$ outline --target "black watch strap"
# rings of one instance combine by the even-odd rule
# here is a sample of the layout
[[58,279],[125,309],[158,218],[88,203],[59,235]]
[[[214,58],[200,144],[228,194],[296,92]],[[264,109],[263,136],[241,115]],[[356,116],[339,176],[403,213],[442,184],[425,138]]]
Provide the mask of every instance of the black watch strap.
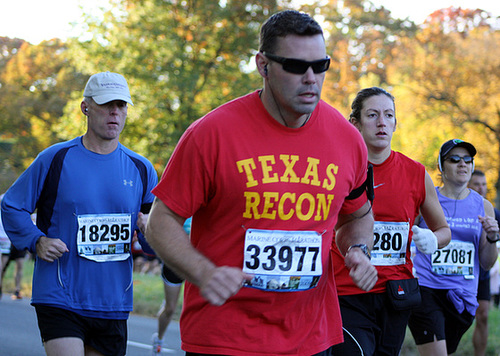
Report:
[[371,260],[371,255],[366,244],[355,244],[351,246],[347,249],[346,256],[352,248],[356,248],[356,247],[361,249],[364,254]]
[[499,241],[500,241],[500,234],[497,232],[495,236],[495,240],[490,239],[488,236],[487,234],[486,237],[486,238],[489,243],[495,243]]

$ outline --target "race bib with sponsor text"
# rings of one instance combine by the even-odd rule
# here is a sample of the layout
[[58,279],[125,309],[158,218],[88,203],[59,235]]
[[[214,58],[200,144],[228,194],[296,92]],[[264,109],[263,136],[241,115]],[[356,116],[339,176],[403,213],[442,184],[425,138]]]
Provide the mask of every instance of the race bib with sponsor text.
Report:
[[441,275],[462,275],[466,279],[474,279],[474,267],[475,247],[472,242],[458,241],[452,241],[445,247],[437,250],[431,255],[432,271],[435,273]]
[[322,274],[322,262],[321,257],[322,237],[319,233],[312,231],[291,231],[247,229],[245,236],[243,271],[255,276],[246,286],[263,290],[282,291],[300,291],[315,288]]
[[388,266],[406,264],[406,255],[409,232],[409,222],[390,222],[376,221],[374,224],[374,246],[371,252],[372,259],[371,260],[373,265],[380,266]]
[[131,214],[89,214],[77,216],[78,222],[77,244],[79,256],[98,262],[119,261],[124,260],[130,257],[130,251],[132,236]]

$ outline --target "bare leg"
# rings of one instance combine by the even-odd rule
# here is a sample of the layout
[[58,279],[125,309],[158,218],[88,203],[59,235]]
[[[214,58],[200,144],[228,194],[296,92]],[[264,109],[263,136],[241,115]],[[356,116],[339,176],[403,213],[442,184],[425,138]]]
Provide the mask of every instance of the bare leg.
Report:
[[60,338],[53,339],[44,343],[44,345],[47,356],[101,356],[104,355],[95,349],[88,345],[84,345],[83,341],[79,338],[73,337],[66,337]]
[[3,274],[3,257],[0,253],[0,276],[1,274],[0,281],[0,300],[2,296],[2,290]]
[[438,340],[440,341],[436,341],[420,345],[417,345],[417,348],[421,356],[447,356],[446,340]]
[[50,340],[44,343],[44,345],[47,356],[61,356],[70,355],[81,356],[85,355],[85,349],[83,341],[79,338],[73,337],[66,337],[62,338],[58,338]]
[[1,273],[0,282],[0,297],[1,299],[2,291],[3,281],[5,273],[7,267],[7,263],[9,259],[9,255],[5,254],[2,254],[0,257],[0,275]]
[[484,356],[486,352],[486,349],[488,337],[488,316],[490,304],[489,300],[479,300],[479,305],[476,311],[476,322],[474,331],[472,339],[474,347],[474,356]]
[[162,306],[157,315],[158,317],[158,339],[162,340],[169,324],[176,309],[179,296],[181,288],[181,284],[177,285],[168,285],[164,282],[164,290],[165,300]]
[[22,258],[18,258],[15,260],[16,264],[15,277],[15,291],[18,292],[17,296],[20,297],[21,285],[22,278],[23,274],[23,270],[25,258],[24,257]]
[[2,282],[5,275],[6,269],[8,265],[9,255],[7,254],[2,254],[1,261],[2,259],[2,264],[1,262],[2,267],[1,272],[1,276]]
[[3,268],[5,264],[4,260],[6,259],[3,254],[0,254],[0,275],[1,273],[0,285],[1,287],[3,280]]
[[165,282],[163,283],[164,289],[164,300],[160,309],[157,314],[158,322],[158,332],[153,334],[152,340],[153,344],[153,355],[157,355],[161,353],[163,342],[163,338],[174,313],[176,309],[179,296],[182,284],[173,285],[169,285]]

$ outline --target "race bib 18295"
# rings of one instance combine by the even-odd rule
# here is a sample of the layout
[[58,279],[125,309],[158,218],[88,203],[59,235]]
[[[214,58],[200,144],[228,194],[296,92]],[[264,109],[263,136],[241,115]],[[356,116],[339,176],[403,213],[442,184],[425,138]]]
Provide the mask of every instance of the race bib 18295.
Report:
[[88,214],[78,216],[78,225],[77,242],[78,252],[80,256],[97,262],[118,261],[124,260],[130,257],[130,251],[132,236],[131,214]]

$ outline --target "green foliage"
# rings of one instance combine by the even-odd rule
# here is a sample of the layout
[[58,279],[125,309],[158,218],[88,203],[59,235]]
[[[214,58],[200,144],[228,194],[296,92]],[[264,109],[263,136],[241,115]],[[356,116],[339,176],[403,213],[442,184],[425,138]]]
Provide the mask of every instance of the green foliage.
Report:
[[361,0],[352,0],[340,2],[335,0],[330,0],[327,5],[321,7],[321,14],[324,18],[327,41],[327,51],[332,58],[332,64],[325,81],[323,98],[348,116],[350,104],[356,93],[363,87],[361,82],[366,75],[376,79],[373,85],[383,86],[388,84],[387,65],[393,61],[393,50],[398,44],[397,39],[401,37],[413,37],[417,28],[414,23],[408,20],[401,20],[392,18],[389,11],[384,8],[378,8],[369,2]]
[[23,170],[41,150],[54,143],[60,141],[59,132],[54,124],[61,117],[68,98],[68,93],[83,85],[82,76],[78,73],[65,56],[66,46],[58,40],[44,41],[39,46],[33,46],[25,42],[9,57],[4,69],[0,73],[0,140],[11,143],[9,150],[10,155],[3,163],[17,173]]
[[82,72],[91,73],[107,70],[120,72],[128,79],[135,105],[129,112],[127,127],[122,138],[122,142],[148,157],[155,165],[158,170],[162,169],[181,135],[192,122],[226,101],[252,91],[258,84],[256,74],[246,71],[258,46],[258,31],[261,23],[276,7],[275,1],[246,2],[242,1],[227,1],[224,6],[220,1],[196,1],[125,0],[112,2],[113,6],[105,12],[103,21],[87,18],[89,31],[92,35],[91,40],[72,43],[73,60]]
[[13,39],[6,37],[0,37],[0,72],[4,72],[6,66],[10,59],[16,55],[19,49],[25,41],[21,39],[16,39],[18,38]]
[[[163,283],[161,276],[157,275],[144,274],[134,273],[134,313],[142,315],[152,316],[156,316],[164,298]],[[177,315],[177,321],[179,316]]]
[[[490,199],[494,198],[495,191],[493,182],[498,181],[499,173],[500,110],[498,111],[500,99],[500,49],[497,44],[500,39],[500,33],[487,26],[484,21],[474,20],[479,14],[484,15],[481,11],[462,11],[452,12],[455,16],[445,23],[443,16],[451,11],[435,12],[413,38],[401,38],[399,47],[395,49],[395,55],[389,69],[390,79],[397,102],[398,129],[397,134],[398,139],[394,146],[419,161],[425,164],[436,182],[439,176],[436,165],[439,147],[448,139],[459,138],[469,141],[475,145],[478,151],[476,166],[486,172],[490,188]],[[458,30],[457,23],[469,24],[463,26]],[[471,28],[471,23],[480,24]]]

